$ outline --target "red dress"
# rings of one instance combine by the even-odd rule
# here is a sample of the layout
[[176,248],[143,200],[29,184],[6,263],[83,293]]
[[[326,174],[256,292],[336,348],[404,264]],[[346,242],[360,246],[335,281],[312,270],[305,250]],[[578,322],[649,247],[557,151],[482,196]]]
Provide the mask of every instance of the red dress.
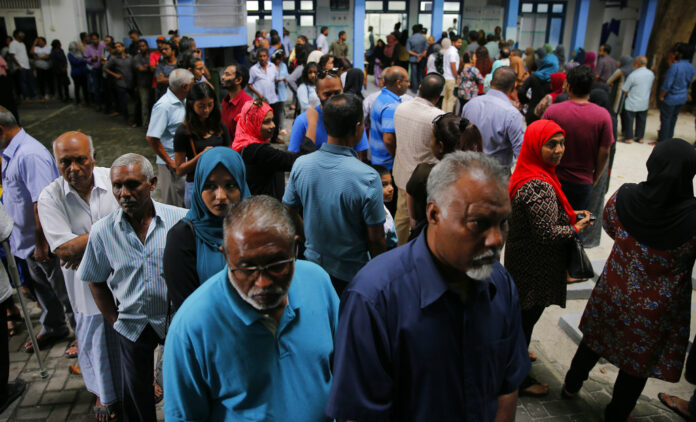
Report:
[[613,238],[615,242],[602,274],[597,283],[588,302],[580,324],[580,329],[584,335],[583,342],[591,349],[621,369],[637,377],[651,377],[677,383],[681,374],[689,338],[692,283],[691,275],[696,255],[696,239],[692,239],[677,248],[666,250],[654,249],[641,244],[625,230],[618,218],[616,210],[616,192],[604,208],[604,229]]

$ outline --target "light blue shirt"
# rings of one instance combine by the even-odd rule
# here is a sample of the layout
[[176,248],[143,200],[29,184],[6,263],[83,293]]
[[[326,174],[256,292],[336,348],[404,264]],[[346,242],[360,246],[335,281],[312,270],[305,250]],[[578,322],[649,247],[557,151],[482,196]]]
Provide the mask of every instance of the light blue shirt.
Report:
[[250,75],[248,84],[253,86],[253,88],[257,91],[267,100],[269,104],[273,104],[279,101],[276,91],[276,81],[278,73],[276,66],[269,61],[265,70],[257,63],[250,68],[249,73]]
[[[277,93],[278,101],[282,102],[286,101],[288,97],[287,92],[287,82],[283,81],[277,81]],[[283,62],[281,62],[278,68],[277,79],[281,79],[286,78],[286,80],[289,76],[287,65]]]
[[21,129],[2,152],[2,174],[3,202],[6,210],[14,222],[10,242],[12,254],[25,260],[35,249],[35,238],[36,226],[34,216],[34,203],[38,202],[39,197],[43,189],[59,176],[54,158],[44,146]]
[[301,83],[297,89],[297,97],[299,102],[300,108],[301,113],[304,113],[311,104],[319,105],[320,101],[317,96],[315,88],[313,85],[309,85],[305,83]]
[[694,68],[688,60],[680,60],[669,67],[665,75],[664,81],[660,90],[668,92],[667,93],[663,102],[667,105],[674,106],[686,104],[687,99],[687,94],[689,86],[694,76]]
[[105,282],[113,274],[108,284],[118,305],[118,318],[113,329],[134,343],[148,324],[164,339],[167,310],[167,289],[163,274],[163,253],[169,229],[186,215],[187,209],[170,206],[153,201],[155,215],[150,224],[144,243],[140,241],[131,225],[124,216],[121,209],[116,210],[93,225],[85,252],[76,277],[85,282]]
[[383,141],[383,133],[395,133],[394,120],[394,114],[397,107],[403,100],[394,93],[386,88],[382,88],[380,95],[377,97],[372,108],[370,119],[371,123],[369,143],[372,155],[371,162],[376,165],[381,165],[391,170],[393,166],[394,157],[387,151]]
[[625,102],[625,109],[634,112],[640,112],[649,110],[649,103],[652,86],[655,77],[652,71],[643,66],[632,71],[622,86],[622,90],[627,94]]
[[[410,36],[407,41],[406,46],[407,51],[413,51],[419,54],[426,50],[428,46],[426,37],[419,33],[417,33]],[[414,63],[418,63],[417,56],[409,55],[409,62]]]
[[[158,138],[162,144],[166,152],[173,161],[174,157],[174,136],[178,127],[185,120],[185,99],[183,102],[168,88],[165,94],[157,101],[153,107],[146,136],[153,138]],[[157,155],[156,164],[167,164]]]
[[[295,120],[291,130],[290,139],[288,147],[288,151],[295,153],[299,153],[301,145],[305,137],[308,125],[306,112],[299,115]],[[315,136],[315,145],[318,149],[329,139],[323,122],[321,105],[315,106],[315,110],[319,113]],[[357,153],[368,149],[369,146],[366,134],[363,132],[363,136],[359,143],[353,148]]]
[[330,421],[324,412],[332,379],[331,362],[338,315],[338,298],[325,271],[315,264],[305,261],[296,261],[294,275],[289,289],[288,302],[278,324],[275,336],[265,324],[273,323],[241,299],[229,280],[226,268],[207,281],[190,296],[176,313],[167,336],[163,362],[166,421],[238,421],[242,420],[275,421]]
[[519,156],[524,136],[524,123],[522,114],[511,103],[507,96],[499,90],[492,89],[485,95],[480,95],[467,102],[462,111],[462,115],[477,126],[482,136],[482,140],[484,153],[496,159],[503,167],[508,168],[512,167],[513,159]]
[[367,244],[367,226],[381,226],[385,223],[381,178],[374,169],[358,160],[355,151],[348,147],[329,144],[323,144],[318,151],[298,158],[293,166],[282,202],[289,207],[303,210],[306,244],[305,258],[322,266],[329,274],[341,280],[349,281],[369,259]]

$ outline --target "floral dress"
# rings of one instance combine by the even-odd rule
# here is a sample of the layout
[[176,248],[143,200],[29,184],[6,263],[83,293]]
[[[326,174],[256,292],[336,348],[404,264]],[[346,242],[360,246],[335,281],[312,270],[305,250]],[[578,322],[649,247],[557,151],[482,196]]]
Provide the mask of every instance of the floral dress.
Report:
[[689,337],[692,283],[691,275],[696,255],[696,238],[691,240],[676,248],[668,250],[654,249],[641,244],[625,230],[616,214],[616,192],[610,199],[604,209],[604,229],[613,238],[615,242],[602,274],[597,283],[588,302],[580,324],[580,329],[584,335],[583,341],[590,349],[633,376],[645,378],[650,377],[677,383],[681,374]]
[[474,65],[465,65],[464,69],[461,71],[460,76],[461,81],[458,88],[458,97],[463,100],[466,101],[470,100],[479,94],[479,85],[484,84],[484,79],[479,70]]

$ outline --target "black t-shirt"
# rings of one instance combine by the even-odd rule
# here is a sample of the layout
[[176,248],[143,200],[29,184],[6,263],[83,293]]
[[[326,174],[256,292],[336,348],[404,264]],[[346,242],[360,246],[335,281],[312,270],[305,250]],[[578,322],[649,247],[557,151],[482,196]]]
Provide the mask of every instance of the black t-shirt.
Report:
[[165,247],[163,254],[163,275],[167,286],[168,296],[172,304],[171,315],[180,307],[184,300],[200,286],[200,282],[196,267],[197,256],[195,235],[192,229],[192,223],[181,220],[170,229],[167,235]]
[[435,164],[425,163],[420,163],[414,170],[406,186],[406,191],[413,199],[415,211],[415,219],[420,222],[426,218],[427,194],[427,182],[429,175]]
[[281,201],[284,193],[285,183],[285,176],[284,172],[290,171],[295,160],[298,156],[289,152],[275,148],[271,145],[267,143],[255,143],[247,146],[241,151],[241,155],[245,163],[247,172],[247,184],[252,195],[256,195],[263,194],[272,196]]
[[[196,155],[201,153],[208,146],[214,147],[219,146],[231,146],[228,132],[221,125],[220,134],[213,134],[207,138],[201,138],[191,133],[188,129],[185,124],[181,124],[177,129],[174,138],[174,152],[186,152],[187,161],[193,159]],[[186,182],[193,182],[195,172],[192,171],[186,175]]]

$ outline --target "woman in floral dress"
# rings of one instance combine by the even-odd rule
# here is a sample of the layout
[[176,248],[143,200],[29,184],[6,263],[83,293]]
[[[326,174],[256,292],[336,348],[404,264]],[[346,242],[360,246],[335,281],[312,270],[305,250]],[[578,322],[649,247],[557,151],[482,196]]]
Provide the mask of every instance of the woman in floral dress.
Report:
[[563,395],[570,398],[577,393],[601,356],[621,369],[614,385],[613,398],[605,410],[606,421],[624,421],[629,417],[649,377],[676,383],[680,378],[689,337],[692,269],[696,258],[696,199],[693,195],[693,179],[696,174],[696,150],[684,140],[673,139],[658,144],[647,161],[648,175],[647,181],[637,184],[624,184],[609,200],[604,211],[604,229],[614,240],[614,246],[585,310],[580,325],[583,337],[565,379]]

